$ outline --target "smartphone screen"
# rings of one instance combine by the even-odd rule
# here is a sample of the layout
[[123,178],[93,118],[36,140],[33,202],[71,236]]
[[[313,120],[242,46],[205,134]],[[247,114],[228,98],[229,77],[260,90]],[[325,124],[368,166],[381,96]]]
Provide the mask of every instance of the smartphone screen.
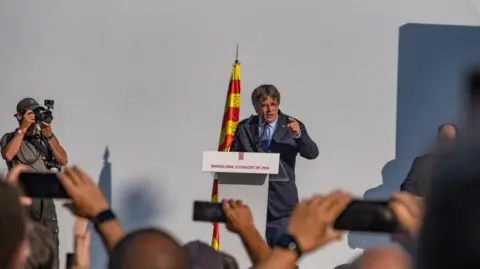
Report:
[[24,172],[19,175],[19,182],[25,193],[25,195],[34,198],[53,198],[68,199],[69,197],[60,181],[58,179],[55,173],[31,172]]
[[66,256],[66,269],[72,269],[74,265],[74,257],[75,259],[74,253],[67,253]]
[[398,223],[394,214],[388,206],[388,201],[353,200],[338,217],[333,226],[333,229],[363,232],[392,233],[398,230]]
[[194,221],[217,222],[226,223],[226,217],[224,213],[223,208],[221,203],[216,203],[208,202],[196,201],[194,202],[193,211],[193,219]]

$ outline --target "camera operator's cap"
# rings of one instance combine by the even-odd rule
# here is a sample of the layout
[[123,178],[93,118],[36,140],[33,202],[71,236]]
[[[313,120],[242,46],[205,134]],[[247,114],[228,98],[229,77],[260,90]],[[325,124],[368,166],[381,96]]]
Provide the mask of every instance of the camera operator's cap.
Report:
[[35,99],[29,97],[23,99],[18,103],[16,108],[17,112],[18,113],[22,113],[28,110],[34,110],[40,107],[41,107]]

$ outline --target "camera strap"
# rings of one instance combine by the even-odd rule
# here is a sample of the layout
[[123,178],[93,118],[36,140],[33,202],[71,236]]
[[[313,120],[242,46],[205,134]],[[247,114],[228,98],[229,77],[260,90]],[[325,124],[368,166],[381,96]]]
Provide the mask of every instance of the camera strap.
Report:
[[39,136],[37,140],[37,137],[31,138],[28,139],[29,142],[32,143],[46,159],[49,160],[51,159],[51,155],[48,147],[48,143],[44,137],[43,136]]

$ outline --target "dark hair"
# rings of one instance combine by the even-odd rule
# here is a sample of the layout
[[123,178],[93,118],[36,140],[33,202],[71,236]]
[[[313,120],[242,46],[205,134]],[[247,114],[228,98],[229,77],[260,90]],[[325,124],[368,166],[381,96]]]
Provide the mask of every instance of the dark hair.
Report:
[[457,136],[459,132],[459,129],[457,125],[452,122],[446,122],[442,124],[438,127],[437,131],[440,132],[441,132],[444,127],[448,126],[452,126],[454,129]]
[[280,93],[277,88],[273,85],[269,84],[263,84],[254,89],[252,93],[251,98],[252,103],[254,106],[260,102],[261,102],[267,97],[269,97],[275,100],[279,103],[280,103]]
[[30,246],[31,252],[27,260],[27,265],[26,263],[25,269],[48,269],[57,268],[58,266],[56,263],[56,248],[54,240],[52,236],[47,227],[37,222],[33,222],[28,223],[27,230],[27,238]]
[[0,241],[0,266],[4,267],[8,265],[13,257],[19,249],[19,248],[26,238],[26,216],[18,198],[20,197],[17,188],[8,183],[1,176],[0,178]]
[[[187,255],[175,239],[167,233],[161,230],[154,228],[144,228],[135,231],[128,234],[119,241],[111,252],[108,267],[110,269],[128,268],[124,264],[126,260],[132,259],[132,255],[137,255],[134,259],[142,259],[142,257],[138,257],[138,251],[134,251],[142,245],[143,239],[152,238],[163,240],[164,245],[159,244],[158,252],[164,252],[168,255],[168,259],[164,257],[158,257],[161,259],[165,259],[165,268],[184,268],[188,268],[189,264]],[[142,262],[148,263],[148,260],[138,260],[138,265],[141,267]],[[164,247],[166,243],[169,247]]]

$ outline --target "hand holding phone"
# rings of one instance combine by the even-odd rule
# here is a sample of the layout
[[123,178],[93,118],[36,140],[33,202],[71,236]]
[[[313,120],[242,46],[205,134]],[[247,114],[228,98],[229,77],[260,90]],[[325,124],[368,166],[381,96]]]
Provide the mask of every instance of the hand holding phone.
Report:
[[19,176],[19,184],[23,189],[26,196],[33,198],[49,198],[68,199],[70,198],[67,194],[64,187],[58,179],[56,173],[32,172],[22,172]]
[[[334,223],[333,228],[337,230],[342,230],[364,232],[387,233],[394,233],[399,229],[398,222],[395,215],[389,206],[388,201],[353,200],[339,216]],[[195,201],[193,211],[193,220],[196,221],[213,222],[226,223],[227,220],[221,203],[215,203],[199,201]]]
[[337,230],[344,230],[362,232],[389,233],[395,233],[399,228],[397,219],[393,211],[390,209],[388,201],[353,200],[339,216],[332,227]]
[[213,222],[226,223],[227,221],[223,208],[222,203],[216,203],[199,201],[195,201],[193,208],[193,220],[196,221]]

